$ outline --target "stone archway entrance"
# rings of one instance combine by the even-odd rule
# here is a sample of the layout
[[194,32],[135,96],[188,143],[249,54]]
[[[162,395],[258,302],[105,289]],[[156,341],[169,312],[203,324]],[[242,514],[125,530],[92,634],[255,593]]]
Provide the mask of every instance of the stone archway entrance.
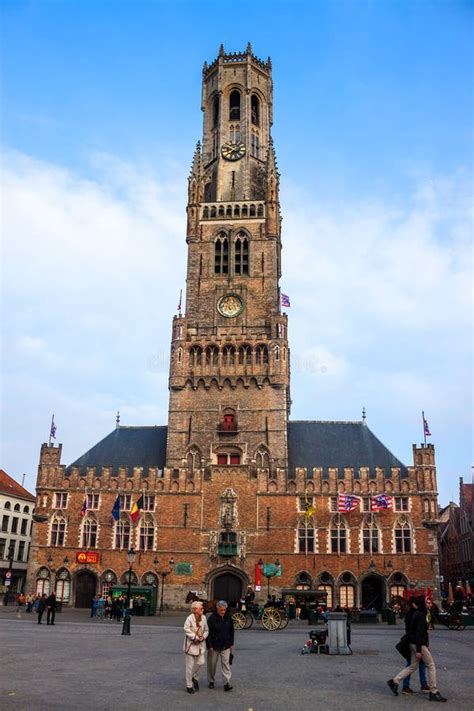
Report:
[[230,607],[235,607],[242,596],[242,581],[240,577],[233,573],[229,572],[225,572],[215,578],[213,584],[213,592],[211,596],[214,600],[219,600],[221,599],[227,601]]
[[369,575],[362,580],[361,591],[361,599],[362,607],[366,609],[376,609],[379,613],[386,604],[385,583],[384,581],[380,576],[374,575]]
[[75,594],[75,608],[89,608],[93,597],[96,593],[97,587],[97,579],[95,575],[87,571],[83,571],[78,573],[76,577]]

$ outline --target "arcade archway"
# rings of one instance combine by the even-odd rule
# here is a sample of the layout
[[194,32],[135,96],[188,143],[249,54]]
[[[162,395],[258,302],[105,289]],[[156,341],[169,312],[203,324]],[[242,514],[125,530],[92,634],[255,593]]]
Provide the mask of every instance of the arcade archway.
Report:
[[364,609],[375,609],[379,612],[386,606],[386,590],[385,581],[380,576],[374,575],[368,575],[362,580],[361,587],[361,604]]

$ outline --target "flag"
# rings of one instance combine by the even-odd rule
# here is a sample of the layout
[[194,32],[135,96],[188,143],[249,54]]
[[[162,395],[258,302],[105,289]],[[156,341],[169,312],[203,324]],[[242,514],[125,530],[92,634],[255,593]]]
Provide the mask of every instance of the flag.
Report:
[[379,494],[371,498],[371,511],[375,511],[390,510],[393,508],[393,498],[384,494]]
[[88,509],[87,500],[87,495],[84,499],[80,512],[81,517],[84,517],[86,514]]
[[178,314],[181,315],[182,305],[182,290],[180,290],[180,294],[178,308]]
[[423,422],[424,436],[431,436],[431,434],[427,420],[424,418],[424,414],[423,416]]
[[57,428],[54,422],[54,415],[53,413],[52,419],[50,433],[50,439],[56,439],[56,432]]
[[143,508],[143,495],[141,495],[138,499],[132,506],[130,515],[131,517],[132,522],[135,524],[139,517],[140,513]]
[[289,307],[291,306],[290,301],[290,299],[288,295],[281,293],[281,306],[284,307]]
[[309,518],[314,515],[314,514],[316,510],[314,506],[308,501],[306,497],[305,498],[305,518]]
[[338,501],[338,512],[350,512],[359,506],[362,497],[348,494],[339,494]]
[[118,495],[114,503],[112,510],[112,516],[116,522],[117,521],[118,521],[120,517],[120,496]]

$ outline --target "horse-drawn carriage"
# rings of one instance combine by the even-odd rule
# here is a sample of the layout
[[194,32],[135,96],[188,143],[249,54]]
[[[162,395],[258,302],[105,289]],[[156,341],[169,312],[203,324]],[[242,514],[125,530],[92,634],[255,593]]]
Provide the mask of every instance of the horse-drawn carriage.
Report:
[[[249,629],[255,621],[259,622],[267,631],[273,631],[285,628],[288,624],[288,616],[287,611],[284,607],[270,606],[261,607],[258,605],[248,604],[233,612],[231,611],[234,627],[237,630]],[[216,600],[208,600],[199,596],[194,592],[190,591],[187,595],[186,599],[186,603],[190,603],[195,601],[199,601],[203,603],[205,613],[215,612]]]

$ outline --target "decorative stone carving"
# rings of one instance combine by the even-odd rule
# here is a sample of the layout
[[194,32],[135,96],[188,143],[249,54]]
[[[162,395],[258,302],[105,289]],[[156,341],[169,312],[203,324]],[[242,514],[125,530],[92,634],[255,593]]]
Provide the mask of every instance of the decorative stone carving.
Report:
[[216,558],[218,554],[218,531],[209,531],[209,554],[210,558]]
[[226,530],[235,530],[238,526],[237,499],[237,495],[231,488],[227,488],[221,496],[220,514],[219,519],[220,526]]
[[238,535],[238,554],[240,558],[241,559],[245,559],[246,555],[246,548],[247,536],[245,531],[240,531]]

